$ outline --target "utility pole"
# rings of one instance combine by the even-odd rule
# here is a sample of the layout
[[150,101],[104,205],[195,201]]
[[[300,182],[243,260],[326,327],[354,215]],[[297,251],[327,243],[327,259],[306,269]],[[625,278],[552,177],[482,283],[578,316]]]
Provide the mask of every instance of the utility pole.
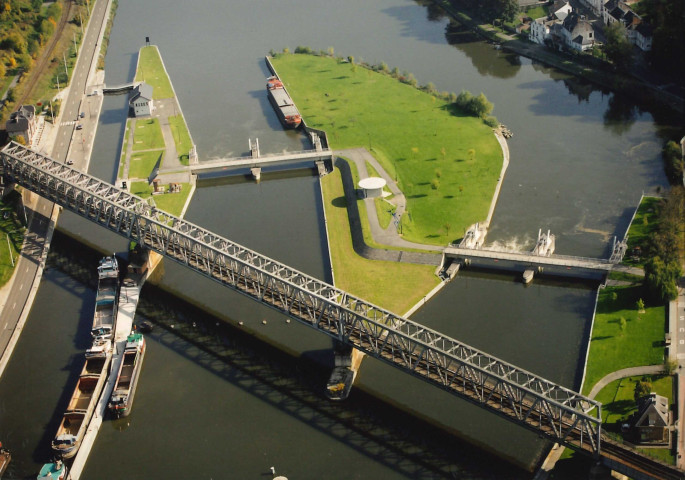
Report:
[[68,70],[67,65],[65,52],[63,52],[63,57],[65,69],[66,77],[66,81],[68,84]]
[[75,37],[75,32],[73,35],[73,39],[75,52],[74,52],[76,57],[78,55],[78,51],[76,42]]

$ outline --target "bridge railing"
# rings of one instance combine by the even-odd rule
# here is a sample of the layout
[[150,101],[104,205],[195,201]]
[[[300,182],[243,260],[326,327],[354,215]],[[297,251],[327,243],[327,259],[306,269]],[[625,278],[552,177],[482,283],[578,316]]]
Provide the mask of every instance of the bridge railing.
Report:
[[580,394],[410,320],[406,319],[193,224],[156,209],[154,204],[12,142],[1,153],[5,177],[108,229],[164,255],[212,279],[328,335],[529,429],[575,449],[598,454],[601,440],[601,404]]
[[455,255],[464,254],[462,255],[481,257],[504,257],[508,256],[517,257],[523,257],[530,260],[551,259],[556,264],[564,266],[572,266],[575,264],[597,264],[609,266],[615,264],[610,259],[554,254],[550,256],[542,256],[526,251],[515,252],[486,249],[470,249],[451,244],[444,251]]
[[294,151],[290,151],[286,153],[272,153],[262,154],[258,157],[246,156],[229,158],[211,159],[198,164],[198,167],[209,167],[215,164],[229,164],[232,162],[242,162],[255,161],[255,162],[273,159],[302,156],[323,156],[331,154],[332,150],[329,148],[325,148],[324,150],[318,151],[314,149]]

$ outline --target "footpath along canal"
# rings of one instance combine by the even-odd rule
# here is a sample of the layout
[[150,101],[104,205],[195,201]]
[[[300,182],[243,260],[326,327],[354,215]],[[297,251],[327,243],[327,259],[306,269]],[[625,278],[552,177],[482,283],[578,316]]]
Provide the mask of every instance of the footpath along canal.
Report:
[[[668,118],[521,57],[498,51],[451,26],[446,42],[447,21],[411,1],[389,0],[376,5],[357,0],[320,9],[312,0],[294,6],[245,3],[214,5],[209,17],[182,1],[163,9],[156,0],[135,6],[120,3],[106,60],[108,83],[123,83],[132,79],[136,53],[147,35],[159,46],[202,159],[246,152],[248,138],[259,137],[262,152],[303,149],[302,135],[283,131],[262,89],[267,73],[261,59],[270,49],[303,44],[324,50],[332,45],[337,53],[410,71],[423,83],[433,82],[439,90],[484,92],[495,105],[495,115],[515,133],[509,143],[511,160],[493,221],[490,242],[528,247],[539,228],[552,228],[559,253],[600,256],[608,254],[608,236],[623,233],[642,191],[666,185],[659,158],[660,143],[675,127]],[[150,345],[134,411],[128,422],[107,424],[102,429],[82,478],[127,475],[130,479],[167,475],[220,477],[253,478],[270,473],[269,466],[292,478],[502,478],[526,478],[529,474],[448,438],[444,455],[431,439],[441,437],[412,428],[408,415],[391,408],[372,409],[378,397],[456,436],[462,435],[518,465],[530,466],[542,452],[543,443],[536,437],[376,362],[365,361],[349,406],[336,406],[349,428],[321,422],[327,418],[319,377],[297,362],[284,364],[306,387],[311,403],[291,403],[287,375],[276,372],[270,401],[262,378],[246,376],[235,366],[221,372],[216,357],[203,357],[191,341],[173,339],[163,328]],[[413,318],[570,387],[577,381],[595,295],[591,288],[561,284],[536,284],[526,289],[509,276],[460,276]],[[5,375],[0,383],[2,424],[26,434],[22,477],[43,459],[54,421],[66,401],[84,339],[79,334],[89,321],[93,292],[57,269],[50,269],[42,285],[14,360],[44,365],[27,376]],[[246,182],[200,185],[185,216],[190,220],[324,280],[329,277],[316,176],[266,175],[260,184]],[[232,322],[285,350],[321,364],[331,361],[330,341],[167,262],[161,285]],[[108,96],[104,102],[90,173],[113,181],[125,117],[125,98]],[[65,213],[60,220],[60,227],[107,252],[127,248],[121,240]],[[373,420],[391,438],[426,446],[413,457],[354,426]],[[21,395],[6,396],[3,392],[22,392],[21,383],[46,386],[28,405],[31,415],[15,414],[24,407]],[[267,369],[262,362],[280,364],[280,354],[254,347],[257,354],[246,362],[255,373]],[[164,299],[146,314],[162,316],[176,311],[176,303],[154,291],[149,297]],[[232,45],[218,63],[208,48],[218,40]],[[317,29],[335,17],[336,29]],[[127,461],[112,465],[112,451]],[[181,27],[192,43],[175,34]]]

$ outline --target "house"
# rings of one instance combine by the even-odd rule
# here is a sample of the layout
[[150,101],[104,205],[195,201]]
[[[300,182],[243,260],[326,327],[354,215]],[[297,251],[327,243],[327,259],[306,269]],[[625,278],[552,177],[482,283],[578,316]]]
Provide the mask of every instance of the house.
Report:
[[152,86],[143,82],[135,87],[130,94],[129,105],[136,117],[147,115],[151,115],[153,108]]
[[21,105],[18,110],[10,114],[10,116],[6,123],[6,128],[7,134],[11,137],[22,136],[28,145],[31,141],[36,128],[36,124],[35,107],[32,105]]
[[617,0],[609,0],[603,5],[602,16],[603,24],[610,25],[619,21],[626,29],[626,35],[630,42],[635,45],[643,51],[649,51],[652,47],[652,28],[638,15],[633,11],[625,1]]
[[637,399],[638,411],[634,417],[633,429],[634,435],[634,439],[641,444],[660,445],[670,445],[670,432],[669,427],[670,419],[668,399],[653,392],[647,396]]
[[553,33],[555,24],[560,24],[572,10],[572,8],[567,0],[557,0],[550,9],[550,14],[546,17],[542,17],[535,20],[531,23],[530,28],[529,39],[534,42],[542,45],[547,43]]
[[568,48],[579,51],[584,51],[593,47],[595,40],[593,28],[591,24],[586,20],[584,15],[580,15],[574,11],[566,16],[559,31],[563,42]]

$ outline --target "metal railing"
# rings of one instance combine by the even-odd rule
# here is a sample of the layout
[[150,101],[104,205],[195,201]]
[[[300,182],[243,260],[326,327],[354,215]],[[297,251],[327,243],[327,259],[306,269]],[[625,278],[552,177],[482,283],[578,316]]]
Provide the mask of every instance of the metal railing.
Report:
[[580,394],[410,320],[397,315],[193,224],[156,209],[154,204],[15,143],[11,143],[0,152],[5,177],[81,216],[163,255],[325,334],[548,438],[555,442],[595,455],[599,455],[601,438],[601,404]]

